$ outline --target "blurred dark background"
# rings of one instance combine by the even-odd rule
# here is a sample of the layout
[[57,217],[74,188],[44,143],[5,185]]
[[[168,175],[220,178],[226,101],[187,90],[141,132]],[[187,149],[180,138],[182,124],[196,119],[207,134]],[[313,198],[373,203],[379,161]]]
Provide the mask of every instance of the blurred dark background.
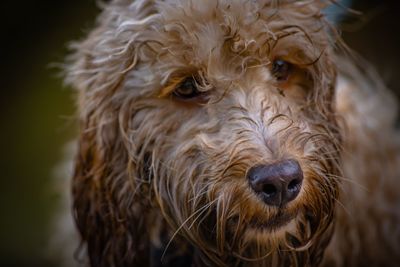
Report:
[[[1,64],[1,80],[0,116],[2,128],[0,132],[0,162],[1,172],[0,207],[0,266],[10,267],[41,266],[45,267],[58,266],[47,257],[45,251],[49,237],[51,217],[59,200],[54,189],[54,168],[62,159],[62,151],[65,144],[72,139],[76,130],[76,124],[73,119],[74,113],[73,92],[68,88],[63,87],[59,74],[60,70],[51,66],[55,63],[62,63],[68,50],[66,45],[72,40],[76,40],[85,35],[93,25],[96,15],[99,11],[94,0],[63,0],[51,1],[8,1],[2,4],[2,16],[0,16],[2,36],[0,44]],[[400,93],[400,83],[397,79],[400,74],[400,1],[392,0],[356,0],[352,7],[365,13],[363,19],[355,17],[345,22],[343,36],[350,46],[375,65],[387,84],[398,97]]]

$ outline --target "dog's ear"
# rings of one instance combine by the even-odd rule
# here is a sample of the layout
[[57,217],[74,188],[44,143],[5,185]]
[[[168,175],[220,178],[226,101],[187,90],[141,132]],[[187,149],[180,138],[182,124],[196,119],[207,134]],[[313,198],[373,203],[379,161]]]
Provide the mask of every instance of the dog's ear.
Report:
[[[88,252],[91,266],[101,267],[116,266],[147,266],[149,259],[149,227],[152,223],[150,217],[150,209],[146,198],[139,194],[140,191],[135,184],[135,164],[129,157],[119,132],[118,123],[112,122],[102,125],[96,116],[88,114],[87,118],[81,120],[81,133],[79,141],[79,150],[76,157],[73,181],[73,202],[74,218],[81,235],[82,241]],[[114,117],[113,110],[106,108],[103,112]]]
[[128,158],[121,143],[116,138],[112,123],[106,127],[101,127],[97,130],[89,130],[88,126],[92,124],[92,118],[87,121],[83,121],[82,132],[79,142],[79,150],[76,160],[73,182],[73,199],[74,217],[82,239],[83,244],[86,248],[90,259],[91,266],[146,266],[148,252],[146,227],[146,210],[133,194],[134,189],[127,172]]
[[138,46],[139,40],[135,39],[135,33],[146,26],[144,17],[150,16],[152,9],[151,0],[135,1],[133,5],[128,1],[116,0],[108,4],[99,18],[98,25],[84,41],[73,45],[74,53],[71,57],[67,70],[67,82],[78,90],[79,120],[80,126],[79,150],[76,156],[73,184],[73,205],[74,217],[82,239],[83,246],[86,246],[91,266],[148,266],[149,257],[147,221],[149,217],[145,199],[140,199],[135,181],[136,177],[135,162],[128,154],[125,139],[120,122],[122,105],[121,96],[124,90],[123,85],[126,73],[135,67],[138,59]]

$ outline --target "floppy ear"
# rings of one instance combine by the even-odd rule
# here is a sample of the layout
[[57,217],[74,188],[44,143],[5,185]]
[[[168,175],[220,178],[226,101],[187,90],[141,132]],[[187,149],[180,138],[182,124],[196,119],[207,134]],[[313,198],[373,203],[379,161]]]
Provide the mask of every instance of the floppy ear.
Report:
[[112,129],[102,129],[98,131],[87,131],[90,121],[82,121],[82,131],[79,143],[79,150],[76,160],[73,182],[73,199],[74,217],[83,242],[87,249],[91,266],[147,266],[148,244],[146,226],[147,222],[146,213],[142,203],[133,195],[134,189],[129,179],[126,168],[128,162],[128,158],[121,143],[118,142],[112,125],[109,125]]
[[128,149],[125,144],[119,120],[122,107],[121,94],[123,82],[127,71],[135,67],[137,60],[137,42],[132,38],[133,34],[126,34],[123,22],[125,18],[139,18],[145,16],[150,10],[149,5],[151,1],[146,0],[134,2],[139,6],[124,4],[129,1],[116,0],[107,6],[100,17],[97,27],[83,42],[74,45],[75,54],[71,57],[66,81],[78,90],[78,97],[80,128],[79,149],[75,162],[75,168],[73,180],[73,202],[74,218],[81,235],[83,245],[87,247],[91,266],[101,267],[119,266],[147,266],[149,260],[148,219],[149,215],[148,200],[139,196],[140,191],[135,182],[137,178],[136,162],[128,155]]

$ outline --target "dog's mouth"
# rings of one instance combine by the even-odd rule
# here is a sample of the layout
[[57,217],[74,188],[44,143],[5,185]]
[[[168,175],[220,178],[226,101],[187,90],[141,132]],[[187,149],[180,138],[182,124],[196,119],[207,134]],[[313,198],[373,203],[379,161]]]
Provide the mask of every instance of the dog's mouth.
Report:
[[268,220],[264,221],[258,219],[254,219],[249,222],[248,227],[255,230],[270,231],[275,231],[287,225],[295,219],[296,215],[297,214],[285,212],[280,212]]
[[[268,233],[280,231],[281,229],[285,228],[291,224],[292,222],[296,221],[297,215],[297,213],[279,211],[278,213],[271,217],[266,220],[265,219],[265,218],[262,219],[258,218],[254,218],[246,222],[243,222],[246,230],[250,230],[252,232],[256,231],[257,232],[261,231],[262,232],[270,232]],[[238,223],[238,218],[236,218],[231,222],[234,222],[232,226]]]

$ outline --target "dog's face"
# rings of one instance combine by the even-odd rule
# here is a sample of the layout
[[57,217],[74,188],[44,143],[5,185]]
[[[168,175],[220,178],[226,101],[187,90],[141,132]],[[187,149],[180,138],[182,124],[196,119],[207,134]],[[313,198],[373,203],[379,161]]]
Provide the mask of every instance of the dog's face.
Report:
[[172,1],[113,1],[105,10],[95,31],[78,48],[69,78],[80,89],[81,141],[74,182],[75,216],[93,264],[122,265],[118,262],[139,262],[138,258],[148,254],[149,244],[159,245],[160,235],[166,235],[166,241],[182,240],[194,247],[200,262],[222,266],[243,263],[260,265],[262,261],[272,266],[317,264],[331,235],[339,171],[338,162],[339,139],[333,105],[335,70],[330,59],[332,42],[321,10],[324,6],[318,1]]

